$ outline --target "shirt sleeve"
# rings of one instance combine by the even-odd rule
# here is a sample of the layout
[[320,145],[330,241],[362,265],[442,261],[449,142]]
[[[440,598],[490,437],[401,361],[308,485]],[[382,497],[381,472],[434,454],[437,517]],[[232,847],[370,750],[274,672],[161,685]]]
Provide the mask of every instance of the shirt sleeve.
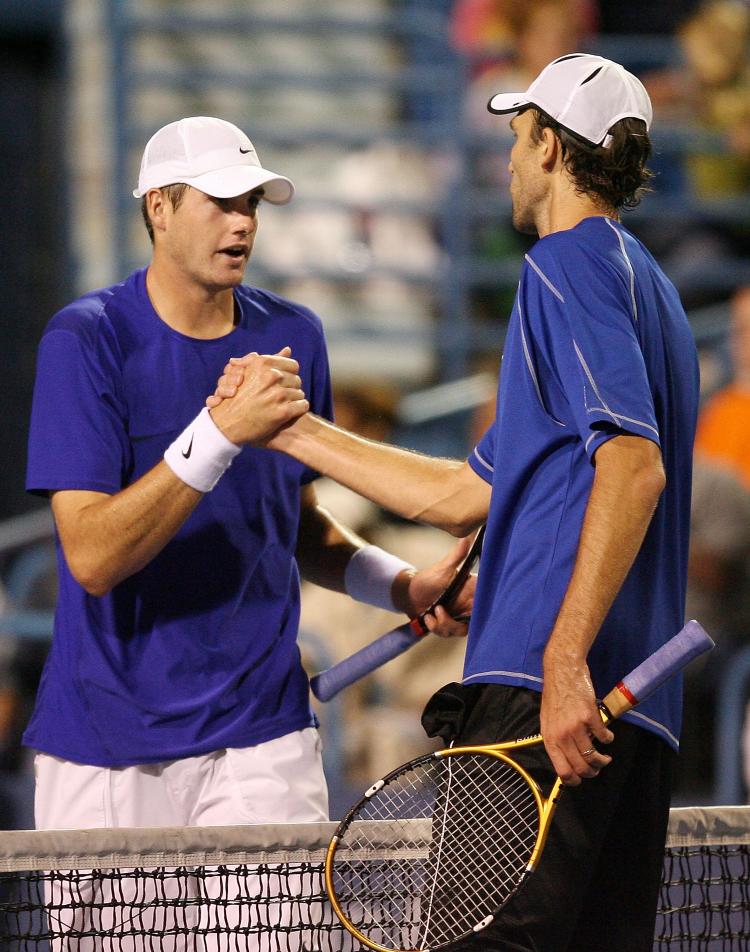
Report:
[[602,443],[614,436],[624,433],[641,436],[660,444],[652,393],[638,333],[637,320],[632,292],[621,274],[603,257],[591,254],[591,250],[576,243],[541,242],[527,255],[519,298],[531,360],[535,361],[542,398],[548,411],[560,422],[576,428],[590,459]]
[[495,428],[496,424],[494,421],[474,448],[468,459],[469,464],[476,474],[488,483],[492,484],[494,469],[493,463],[495,454]]
[[127,456],[126,426],[120,402],[97,357],[95,341],[84,339],[71,329],[53,329],[46,333],[40,344],[31,416],[26,489],[39,494],[62,489],[77,489],[99,491],[113,494],[122,488]]

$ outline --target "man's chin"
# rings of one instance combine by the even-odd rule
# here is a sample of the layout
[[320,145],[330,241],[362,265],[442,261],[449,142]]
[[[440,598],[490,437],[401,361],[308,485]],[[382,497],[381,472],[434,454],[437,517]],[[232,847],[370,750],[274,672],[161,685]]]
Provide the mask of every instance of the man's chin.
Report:
[[520,234],[534,235],[538,234],[534,222],[514,213],[512,219],[513,226]]
[[241,285],[244,280],[248,262],[246,258],[244,261],[240,262],[233,266],[222,269],[221,282],[228,287],[235,287]]
[[206,286],[215,292],[219,292],[233,289],[243,284],[245,277],[245,268],[239,269],[223,270],[219,273],[215,271],[209,280],[206,282]]

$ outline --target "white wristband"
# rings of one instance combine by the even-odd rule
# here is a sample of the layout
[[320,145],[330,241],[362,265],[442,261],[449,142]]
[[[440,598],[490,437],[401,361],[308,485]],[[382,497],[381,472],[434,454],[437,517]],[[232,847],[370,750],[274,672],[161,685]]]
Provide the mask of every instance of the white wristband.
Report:
[[242,447],[231,442],[214,423],[208,408],[204,408],[199,414],[166,450],[164,454],[164,460],[177,477],[196,490],[205,493],[213,489],[236,455],[240,453]]
[[368,545],[356,551],[349,561],[345,569],[344,582],[346,592],[356,600],[391,611],[398,611],[392,600],[392,585],[397,575],[404,570],[414,571],[414,566],[374,545]]

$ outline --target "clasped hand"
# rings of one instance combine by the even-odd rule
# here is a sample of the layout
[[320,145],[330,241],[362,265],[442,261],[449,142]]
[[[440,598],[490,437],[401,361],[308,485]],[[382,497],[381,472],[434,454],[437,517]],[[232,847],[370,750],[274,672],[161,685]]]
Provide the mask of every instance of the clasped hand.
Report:
[[298,362],[291,357],[291,348],[285,347],[274,356],[251,353],[239,358],[231,358],[218,382],[216,390],[206,401],[214,421],[227,438],[238,445],[249,444],[264,446],[282,429],[290,425],[309,410],[309,404],[302,389]]

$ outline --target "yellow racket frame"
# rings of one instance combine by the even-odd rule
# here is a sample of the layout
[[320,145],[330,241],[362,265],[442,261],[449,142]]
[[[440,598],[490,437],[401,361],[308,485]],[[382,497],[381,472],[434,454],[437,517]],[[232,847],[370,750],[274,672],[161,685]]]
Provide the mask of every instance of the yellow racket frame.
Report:
[[[503,761],[521,775],[533,794],[537,809],[538,821],[538,828],[536,840],[526,867],[526,874],[533,872],[544,847],[557,801],[563,784],[557,776],[549,796],[545,798],[538,784],[528,772],[505,752],[542,744],[543,740],[542,735],[534,735],[529,737],[490,745],[475,745],[442,749],[433,753],[431,757],[435,759],[442,759],[465,754],[478,754],[491,756]],[[363,934],[348,920],[337,899],[333,885],[333,865],[339,842],[339,835],[333,835],[326,852],[324,872],[326,890],[337,917],[350,934],[369,948],[381,952],[396,952],[392,948],[375,942]],[[426,952],[421,949],[411,949],[398,952]]]

